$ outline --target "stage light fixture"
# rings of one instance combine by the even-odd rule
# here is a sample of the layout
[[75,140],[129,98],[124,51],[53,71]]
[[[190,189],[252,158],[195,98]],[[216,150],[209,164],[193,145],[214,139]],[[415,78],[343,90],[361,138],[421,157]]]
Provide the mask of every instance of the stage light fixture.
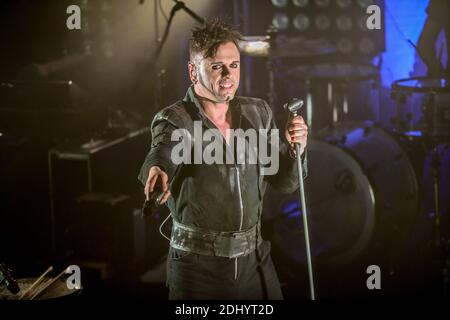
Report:
[[112,6],[110,2],[104,0],[102,3],[101,7],[101,11],[105,13],[107,13],[111,12],[112,8]]
[[273,16],[272,21],[272,23],[274,27],[281,30],[285,30],[288,28],[289,24],[289,18],[286,14],[282,13],[277,13]]
[[277,7],[279,8],[283,8],[283,7],[287,6],[287,5],[289,1],[290,0],[271,0],[272,4]]
[[88,9],[89,5],[89,1],[87,0],[82,0],[80,4],[80,6],[83,11]]
[[90,25],[88,19],[85,19],[81,21],[81,32],[85,35],[89,34],[90,32]]
[[92,54],[92,47],[93,41],[89,40],[84,40],[83,43],[84,54],[87,56],[91,56]]
[[324,8],[328,6],[329,6],[331,1],[329,0],[315,0],[315,4],[319,7]]
[[362,38],[359,42],[359,48],[360,52],[366,55],[369,55],[374,52],[375,48],[375,44],[374,43],[371,39],[367,38]]
[[[262,16],[255,13],[255,20],[251,29],[256,35],[269,26],[277,29],[278,35],[288,38],[302,37],[308,40],[325,39],[336,46],[336,57],[340,59],[366,59],[383,51],[385,47],[384,36],[384,28],[377,30],[368,30],[367,23],[368,16],[366,10],[368,6],[375,4],[383,11],[385,0],[273,0],[269,1],[249,0],[253,5],[249,11],[266,12],[263,21],[259,21]],[[266,3],[264,7],[260,7],[262,2]]]
[[111,36],[112,32],[110,23],[108,19],[104,18],[102,18],[101,21],[101,30],[103,35],[106,36]]
[[366,9],[366,8],[374,3],[373,0],[359,0],[357,1],[360,7],[364,9]]
[[353,0],[337,0],[337,5],[341,8],[346,8],[350,6],[352,1]]
[[103,49],[104,55],[108,58],[114,56],[113,47],[114,46],[112,42],[113,41],[105,41],[103,44]]
[[351,53],[353,50],[353,44],[351,40],[347,38],[342,38],[338,40],[337,45],[338,50],[340,53],[347,54]]
[[329,29],[331,25],[331,19],[326,15],[317,15],[315,19],[315,25],[317,29],[323,31]]
[[362,31],[368,31],[369,29],[367,27],[367,16],[365,15],[360,15],[362,16],[358,17],[357,22],[358,28]]
[[307,6],[308,6],[309,2],[309,0],[294,0],[292,1],[295,6],[303,8]]
[[309,17],[303,14],[297,14],[294,19],[293,22],[294,25],[296,29],[300,31],[304,31],[308,29],[310,26],[310,21]]
[[350,30],[352,28],[353,24],[351,17],[347,16],[340,16],[336,19],[336,23],[339,30],[346,31]]

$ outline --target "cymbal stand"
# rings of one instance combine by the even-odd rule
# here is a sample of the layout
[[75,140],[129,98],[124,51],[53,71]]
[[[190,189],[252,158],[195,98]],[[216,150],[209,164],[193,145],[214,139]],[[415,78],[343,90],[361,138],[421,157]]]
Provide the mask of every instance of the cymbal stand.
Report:
[[442,239],[441,238],[440,206],[439,205],[440,202],[439,195],[440,170],[441,166],[442,155],[441,153],[445,152],[446,148],[441,152],[439,150],[439,141],[437,124],[439,119],[438,118],[438,109],[435,102],[435,93],[433,92],[428,95],[427,100],[427,108],[431,109],[431,127],[430,129],[432,141],[431,169],[430,171],[431,173],[433,188],[434,221],[434,245],[438,248],[440,248]]
[[331,82],[331,81],[327,83],[328,101],[329,104],[331,109],[332,117],[332,124],[336,124],[338,121],[338,112],[337,99],[333,82]]
[[444,154],[448,147],[447,145],[439,151],[439,144],[437,138],[433,136],[433,146],[431,158],[431,172],[433,189],[434,221],[434,239],[433,243],[435,251],[438,256],[439,272],[442,272],[443,289],[443,293],[446,297],[449,293],[450,275],[450,240],[445,238],[448,234],[444,236],[441,231],[440,206],[439,186],[441,170],[441,161]]
[[312,88],[312,84],[310,79],[306,79],[308,80],[305,80],[306,100],[306,122],[309,128],[309,132],[313,132],[313,107]]
[[446,145],[440,150],[437,122],[438,124],[438,109],[435,102],[435,92],[428,94],[427,107],[431,109],[431,122],[432,126],[431,130],[432,145],[431,166],[430,170],[432,179],[433,190],[434,220],[434,246],[439,255],[439,269],[442,273],[443,287],[443,293],[446,297],[449,293],[450,257],[449,253],[450,245],[450,241],[443,236],[441,232],[440,205],[439,187],[441,170],[441,161],[449,145]]
[[438,148],[439,146],[437,142],[433,142],[433,146],[431,158],[431,172],[433,188],[433,192],[434,220],[434,245],[439,248],[441,243],[440,225],[439,190],[440,172],[441,160],[441,156]]
[[269,85],[268,102],[270,107],[274,109],[275,107],[276,98],[275,85],[275,60],[269,57],[266,63],[266,67],[268,72],[269,81]]

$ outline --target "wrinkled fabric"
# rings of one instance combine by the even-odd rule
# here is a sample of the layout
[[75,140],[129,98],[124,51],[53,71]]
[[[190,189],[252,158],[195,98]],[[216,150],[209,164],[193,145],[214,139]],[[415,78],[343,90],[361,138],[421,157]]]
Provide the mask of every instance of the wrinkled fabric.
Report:
[[226,300],[281,300],[283,297],[276,271],[270,256],[270,245],[269,241],[264,241],[254,253],[238,259],[237,279],[235,279],[235,259],[200,255],[170,248],[167,263],[167,283],[169,287],[169,299],[174,300],[205,300],[209,299]]
[[[194,135],[193,131],[194,121],[202,121],[205,130],[210,129],[217,129],[205,115],[191,87],[184,100],[163,109],[154,118],[151,129],[152,135],[151,149],[142,166],[138,179],[145,185],[149,170],[153,166],[160,166],[169,176],[171,196],[168,201],[168,206],[174,219],[186,225],[190,225],[217,231],[234,231],[251,228],[258,222],[262,208],[264,193],[268,182],[280,192],[293,193],[299,186],[297,174],[296,160],[290,155],[288,143],[284,139],[284,133],[280,129],[280,151],[279,155],[280,169],[276,175],[268,176],[260,176],[260,166],[256,164],[188,164],[174,165],[170,157],[172,149],[179,141],[171,141],[171,135],[174,129],[185,128]],[[231,101],[233,128],[250,129],[272,129],[276,128],[271,109],[264,100],[244,97],[236,97]],[[240,186],[243,204],[243,221],[241,226],[240,202],[237,181],[238,173],[240,177]],[[304,177],[307,173],[306,154],[303,160],[303,167]]]
[[[171,194],[167,203],[174,220],[185,225],[220,232],[234,232],[254,227],[261,219],[264,194],[267,184],[284,193],[293,193],[299,186],[296,160],[292,156],[289,146],[284,136],[284,130],[280,130],[279,169],[275,175],[265,176],[261,174],[263,164],[259,162],[255,164],[187,164],[175,165],[171,160],[172,148],[180,141],[171,141],[172,132],[177,129],[185,128],[194,137],[194,121],[201,121],[202,130],[218,129],[206,116],[191,86],[183,100],[161,110],[154,118],[151,127],[152,137],[151,148],[143,164],[138,178],[145,185],[151,166],[160,166],[168,175]],[[169,287],[169,299],[283,299],[276,272],[270,256],[270,242],[264,241],[247,256],[232,258],[199,254],[170,247],[167,265],[167,283]],[[271,109],[264,100],[245,97],[235,97],[230,103],[232,119],[232,129],[276,129]],[[302,158],[304,177],[307,173],[306,150]],[[228,145],[223,140],[224,153],[231,152]],[[258,229],[256,243],[261,241]],[[203,142],[202,149],[208,144]]]

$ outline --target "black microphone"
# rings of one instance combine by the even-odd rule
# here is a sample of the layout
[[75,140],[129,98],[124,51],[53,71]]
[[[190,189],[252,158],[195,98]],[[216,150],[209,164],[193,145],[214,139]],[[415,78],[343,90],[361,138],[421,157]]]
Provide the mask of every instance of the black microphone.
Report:
[[293,116],[297,116],[297,113],[299,109],[303,106],[304,102],[303,100],[297,98],[293,98],[290,102],[284,104],[283,107],[283,108],[288,110]]
[[159,187],[155,187],[155,189],[152,195],[149,199],[144,202],[141,213],[142,218],[154,215],[154,214],[158,209],[160,205],[160,202],[164,193],[163,193],[161,188]]

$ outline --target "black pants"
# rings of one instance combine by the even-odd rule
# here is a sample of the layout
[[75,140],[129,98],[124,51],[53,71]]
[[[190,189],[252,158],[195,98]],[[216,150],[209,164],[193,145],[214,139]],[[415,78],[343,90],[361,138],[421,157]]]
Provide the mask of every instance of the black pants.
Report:
[[[277,274],[270,256],[270,242],[264,240],[255,251],[246,256],[232,259],[228,258],[200,255],[175,249],[170,247],[167,263],[167,284],[169,288],[169,300],[209,299],[232,300],[241,299],[246,300],[279,299],[283,298]],[[237,258],[237,277],[235,280],[235,260]]]

